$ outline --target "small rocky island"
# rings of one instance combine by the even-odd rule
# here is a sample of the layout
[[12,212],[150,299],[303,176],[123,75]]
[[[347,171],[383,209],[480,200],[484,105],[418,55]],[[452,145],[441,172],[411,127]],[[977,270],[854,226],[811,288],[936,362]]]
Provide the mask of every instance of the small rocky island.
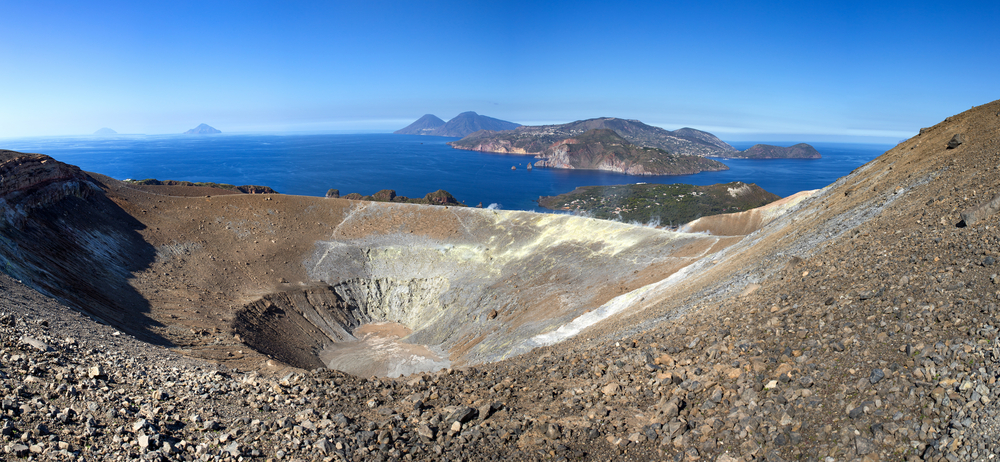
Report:
[[223,132],[214,128],[206,124],[202,123],[196,127],[183,133],[186,134],[195,134],[199,135],[204,134],[218,134]]
[[738,155],[730,157],[736,158],[757,159],[817,159],[821,158],[821,154],[811,145],[804,143],[799,143],[788,147],[784,147],[764,144],[757,144],[746,150],[742,151]]
[[638,184],[603,186],[583,186],[563,195],[539,197],[539,206],[553,210],[560,210],[603,219],[620,220],[626,222],[652,223],[673,228],[704,216],[745,211],[768,204],[781,198],[756,185],[739,182],[701,186],[683,184]]
[[101,136],[105,136],[116,135],[117,133],[116,131],[110,128],[105,127],[98,130],[93,133],[95,135]]

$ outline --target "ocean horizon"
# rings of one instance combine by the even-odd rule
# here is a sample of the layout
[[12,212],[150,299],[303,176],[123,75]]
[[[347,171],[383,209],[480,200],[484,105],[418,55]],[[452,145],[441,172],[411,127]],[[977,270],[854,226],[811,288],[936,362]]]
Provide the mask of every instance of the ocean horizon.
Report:
[[[467,205],[492,205],[501,209],[546,211],[537,205],[538,196],[560,195],[581,186],[647,183],[703,185],[736,181],[755,184],[783,198],[800,191],[822,188],[893,147],[881,144],[810,142],[824,157],[820,159],[716,159],[729,166],[731,170],[672,176],[635,176],[603,171],[538,168],[527,169],[534,156],[495,154],[453,149],[445,143],[459,138],[374,133],[263,135],[231,134],[199,136],[183,135],[136,135],[27,138],[0,140],[0,148],[44,154],[82,169],[120,179],[155,179],[268,186],[283,194],[322,196],[332,187],[343,195],[356,192],[367,196],[383,189],[393,189],[399,196],[419,197],[442,188]],[[741,151],[757,143],[791,146],[792,142],[729,142]]]

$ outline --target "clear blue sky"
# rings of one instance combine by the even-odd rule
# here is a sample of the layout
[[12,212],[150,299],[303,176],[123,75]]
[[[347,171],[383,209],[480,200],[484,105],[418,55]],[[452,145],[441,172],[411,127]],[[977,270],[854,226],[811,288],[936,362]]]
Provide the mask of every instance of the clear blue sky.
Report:
[[0,2],[0,137],[87,134],[106,126],[122,133],[178,133],[204,122],[226,132],[393,131],[430,112],[446,120],[466,110],[524,124],[556,123],[601,116],[630,118],[671,129],[687,126],[707,130],[729,140],[828,140],[897,142],[946,117],[1000,97],[1000,1],[973,2],[671,2],[472,2],[468,1],[200,2]]

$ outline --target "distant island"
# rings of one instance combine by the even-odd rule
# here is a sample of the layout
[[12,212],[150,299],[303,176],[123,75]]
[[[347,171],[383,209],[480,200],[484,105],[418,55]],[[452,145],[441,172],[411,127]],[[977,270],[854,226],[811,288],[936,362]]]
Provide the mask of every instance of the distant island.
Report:
[[562,195],[539,197],[539,205],[547,209],[567,211],[596,218],[618,220],[628,222],[653,223],[674,228],[704,216],[745,211],[777,201],[780,197],[761,188],[755,184],[732,182],[732,183],[698,186],[683,184],[643,184],[600,186],[583,186]]
[[461,113],[447,122],[431,114],[426,114],[408,126],[394,132],[396,134],[423,135],[453,137],[464,137],[472,133],[482,130],[501,131],[514,129],[521,126],[519,124],[485,116],[470,111]]
[[446,122],[433,114],[426,114],[407,126],[392,133],[395,134],[420,135],[427,135],[434,136],[435,130],[446,124]]
[[673,154],[662,149],[638,146],[630,143],[613,130],[607,129],[592,129],[574,137],[557,141],[535,156],[540,159],[534,164],[539,167],[604,170],[633,175],[678,175],[698,173],[704,171],[715,171],[728,170],[727,166],[717,161],[697,156]]
[[577,121],[559,125],[523,126],[507,131],[488,131],[473,133],[460,140],[448,143],[455,148],[497,153],[538,155],[557,142],[577,136],[587,131],[597,129],[611,129],[630,143],[639,146],[664,150],[677,155],[712,157],[729,157],[740,152],[710,133],[690,128],[684,128],[674,131],[648,125],[636,120],[631,120],[606,117]]
[[196,127],[183,133],[186,134],[218,134],[223,132],[214,128],[206,124],[202,123]]
[[811,145],[804,143],[800,143],[789,147],[785,147],[762,144],[757,144],[746,150],[740,152],[738,156],[730,156],[749,159],[788,159],[792,158],[803,159],[817,159],[821,158],[821,154]]
[[116,135],[117,133],[116,131],[110,128],[102,128],[92,133],[95,135],[105,136],[112,135]]

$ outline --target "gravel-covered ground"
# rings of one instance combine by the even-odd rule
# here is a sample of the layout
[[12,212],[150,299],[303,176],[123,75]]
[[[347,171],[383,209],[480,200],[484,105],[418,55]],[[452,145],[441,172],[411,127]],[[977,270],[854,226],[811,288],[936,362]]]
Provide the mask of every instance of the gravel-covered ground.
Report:
[[[994,200],[1000,180],[1000,103],[990,103],[944,121],[804,202],[801,208],[747,239],[751,246],[729,248],[669,299],[605,322],[572,339],[504,361],[465,369],[391,379],[362,378],[325,370],[272,373],[215,364],[144,343],[94,321],[5,277],[0,278],[0,443],[6,459],[61,460],[522,460],[835,460],[995,460],[1000,453],[1000,307],[1000,215],[986,210],[964,224],[962,213]],[[963,144],[946,147],[956,134],[964,135]]]

